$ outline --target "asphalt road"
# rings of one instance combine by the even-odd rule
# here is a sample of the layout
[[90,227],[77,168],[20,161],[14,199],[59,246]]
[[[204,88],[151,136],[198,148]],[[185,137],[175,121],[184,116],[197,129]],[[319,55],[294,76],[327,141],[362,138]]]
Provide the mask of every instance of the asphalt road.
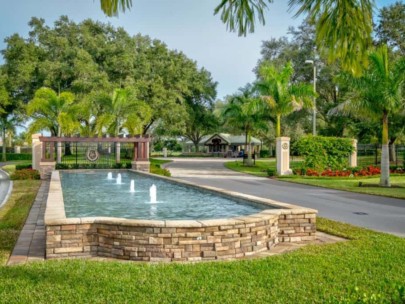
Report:
[[173,159],[172,163],[165,165],[171,172],[173,177],[192,182],[201,185],[205,185],[262,197],[311,208],[317,209],[320,216],[343,222],[405,237],[405,200],[349,192],[284,182],[265,178],[257,177],[232,171],[224,167],[224,162],[230,160],[222,159]]
[[4,203],[5,203],[11,189],[10,188],[12,184],[8,176],[4,171],[0,170],[0,209]]

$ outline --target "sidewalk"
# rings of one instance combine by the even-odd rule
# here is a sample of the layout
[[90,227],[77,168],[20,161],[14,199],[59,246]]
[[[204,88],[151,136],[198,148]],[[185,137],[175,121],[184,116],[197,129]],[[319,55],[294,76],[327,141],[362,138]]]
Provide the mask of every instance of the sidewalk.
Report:
[[7,263],[9,265],[19,264],[31,261],[44,260],[45,256],[45,234],[44,217],[49,187],[49,181],[42,181],[42,183],[39,190],[26,222],[22,230],[12,253]]

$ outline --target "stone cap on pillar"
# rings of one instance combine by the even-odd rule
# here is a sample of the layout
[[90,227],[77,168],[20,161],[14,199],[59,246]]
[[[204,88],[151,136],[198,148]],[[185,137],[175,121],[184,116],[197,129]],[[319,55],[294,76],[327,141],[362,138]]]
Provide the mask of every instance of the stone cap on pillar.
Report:
[[290,141],[290,137],[277,137],[276,140],[279,141]]
[[32,139],[32,143],[37,143],[41,140],[38,138],[42,137],[42,134],[40,133],[34,133],[36,134],[32,134],[31,139]]

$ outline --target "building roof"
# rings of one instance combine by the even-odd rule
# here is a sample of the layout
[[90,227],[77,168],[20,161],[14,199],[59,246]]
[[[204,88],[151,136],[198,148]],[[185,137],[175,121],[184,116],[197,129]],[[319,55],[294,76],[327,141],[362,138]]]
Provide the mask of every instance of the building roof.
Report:
[[[204,145],[211,139],[215,137],[219,137],[228,144],[231,145],[244,145],[245,143],[245,135],[232,135],[225,133],[214,133],[216,134],[206,135],[208,136],[203,136],[200,142],[200,145]],[[252,136],[251,139],[251,143],[254,145],[260,145],[261,141],[258,139]],[[187,140],[186,144],[192,144],[192,142]]]

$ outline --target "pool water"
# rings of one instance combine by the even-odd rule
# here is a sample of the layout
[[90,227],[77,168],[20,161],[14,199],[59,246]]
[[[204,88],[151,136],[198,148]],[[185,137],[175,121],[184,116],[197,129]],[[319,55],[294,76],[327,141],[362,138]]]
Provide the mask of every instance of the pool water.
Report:
[[[107,178],[108,172],[103,171],[99,172],[91,171],[77,173],[61,172],[61,180],[66,217],[70,218],[77,217],[90,217],[101,216],[134,219],[167,220],[186,220],[227,218],[253,214],[272,207],[245,201],[237,201],[206,191],[178,184],[128,171],[121,173],[121,184],[117,184],[117,172],[112,173],[112,179]],[[149,188],[154,184],[157,188],[156,203],[151,203]],[[135,181],[135,192],[130,192],[131,179]]]

